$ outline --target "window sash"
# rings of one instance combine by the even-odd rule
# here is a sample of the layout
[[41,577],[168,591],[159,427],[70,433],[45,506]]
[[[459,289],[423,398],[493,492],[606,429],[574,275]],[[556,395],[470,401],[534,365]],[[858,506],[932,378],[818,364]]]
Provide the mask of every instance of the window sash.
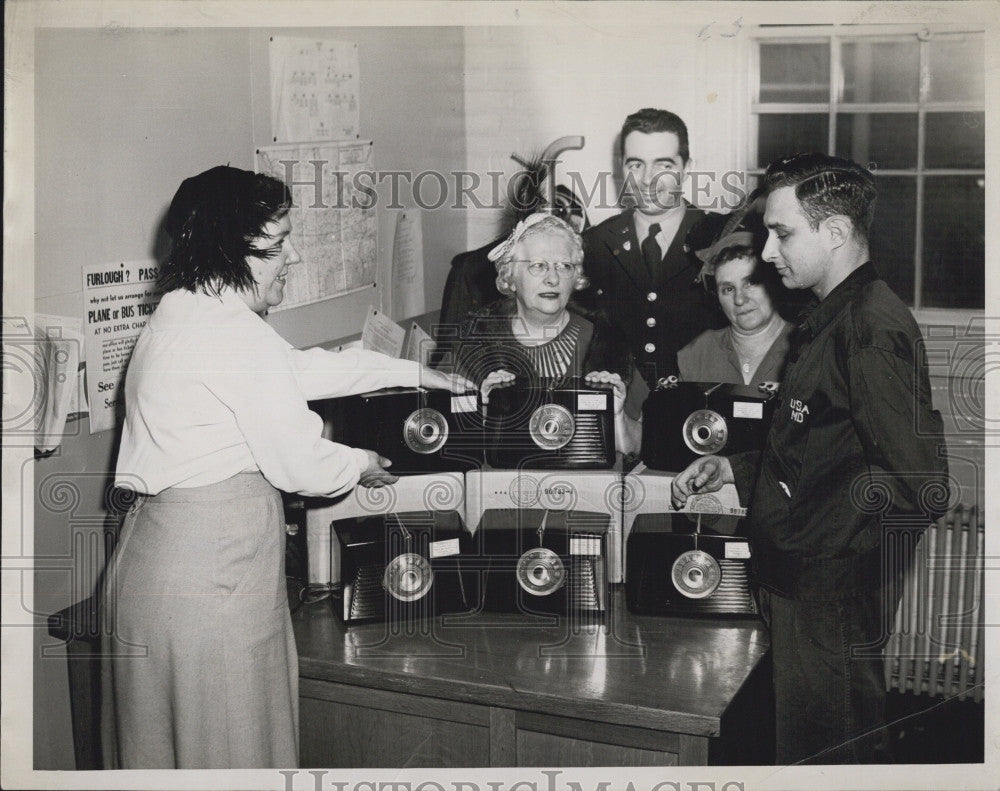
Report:
[[[806,28],[788,26],[762,27],[754,30],[749,73],[750,160],[755,166],[747,169],[747,176],[759,177],[765,170],[756,166],[758,159],[759,117],[765,115],[826,114],[828,122],[826,152],[832,154],[836,149],[836,126],[838,114],[916,113],[917,133],[916,167],[912,168],[879,169],[876,176],[912,177],[916,183],[913,303],[913,311],[921,311],[924,271],[924,252],[923,247],[925,178],[938,176],[985,176],[985,168],[929,168],[925,166],[926,138],[926,118],[928,114],[940,112],[985,112],[985,101],[932,101],[928,99],[929,86],[926,80],[919,80],[918,102],[842,102],[843,82],[842,46],[844,42],[862,39],[874,43],[892,43],[916,38],[919,43],[919,75],[926,74],[928,67],[928,41],[930,36],[983,35],[983,31],[964,27],[913,25],[893,25],[890,32],[882,25],[866,26],[826,25]],[[803,44],[830,45],[830,88],[827,102],[761,102],[761,44]],[[971,313],[978,313],[977,309],[967,309]]]

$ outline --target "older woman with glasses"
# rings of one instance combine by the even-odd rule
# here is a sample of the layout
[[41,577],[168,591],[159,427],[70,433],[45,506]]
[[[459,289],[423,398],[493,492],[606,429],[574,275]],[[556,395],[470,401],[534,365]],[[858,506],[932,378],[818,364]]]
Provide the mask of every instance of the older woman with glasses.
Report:
[[589,382],[611,383],[614,389],[616,442],[618,451],[629,455],[638,451],[642,431],[638,421],[647,390],[641,377],[633,375],[633,363],[623,338],[599,314],[587,313],[570,301],[573,293],[590,285],[583,271],[583,253],[580,235],[561,218],[538,212],[521,221],[507,239],[488,254],[497,269],[496,287],[506,297],[471,317],[461,328],[450,357],[459,372],[478,384],[487,400],[491,388],[520,379],[534,380],[582,377]]

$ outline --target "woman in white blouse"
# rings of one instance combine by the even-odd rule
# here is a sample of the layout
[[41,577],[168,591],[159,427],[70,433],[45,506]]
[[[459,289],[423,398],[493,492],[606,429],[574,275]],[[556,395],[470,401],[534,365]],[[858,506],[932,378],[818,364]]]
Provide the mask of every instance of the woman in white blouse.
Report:
[[139,495],[125,520],[106,575],[105,602],[109,631],[105,682],[108,768],[243,768],[296,766],[298,733],[297,657],[286,598],[282,506],[278,490],[324,496],[342,495],[358,484],[379,485],[394,481],[378,454],[323,439],[321,418],[307,408],[307,400],[353,394],[387,386],[428,386],[464,392],[470,382],[368,351],[294,350],[259,315],[281,302],[288,267],[301,261],[290,239],[289,192],[280,181],[231,167],[217,167],[182,182],[165,221],[174,246],[162,272],[163,298],[136,343],[125,382],[126,414],[117,463],[116,484]]

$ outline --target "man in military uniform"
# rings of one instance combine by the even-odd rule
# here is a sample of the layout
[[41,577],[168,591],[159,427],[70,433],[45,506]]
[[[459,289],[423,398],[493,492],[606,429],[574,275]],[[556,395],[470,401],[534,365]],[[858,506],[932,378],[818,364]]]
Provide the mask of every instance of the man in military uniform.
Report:
[[690,158],[687,128],[682,119],[669,111],[647,108],[628,116],[621,130],[620,141],[625,190],[634,206],[584,232],[584,268],[592,283],[590,298],[625,335],[638,367],[651,389],[661,377],[677,374],[677,351],[706,329],[722,327],[726,321],[696,279],[702,265],[685,247],[684,240],[691,227],[708,214],[692,206],[682,197],[682,188]]

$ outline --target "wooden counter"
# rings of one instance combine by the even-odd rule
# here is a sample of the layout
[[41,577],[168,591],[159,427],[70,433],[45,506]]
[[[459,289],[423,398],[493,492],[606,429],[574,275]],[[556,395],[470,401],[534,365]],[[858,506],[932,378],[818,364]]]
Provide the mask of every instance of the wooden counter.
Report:
[[634,616],[625,610],[623,591],[617,590],[605,625],[569,624],[511,615],[445,616],[393,633],[384,623],[344,628],[328,600],[302,606],[293,615],[300,659],[301,767],[618,766],[770,763],[771,711],[766,629],[757,621],[711,621]]

